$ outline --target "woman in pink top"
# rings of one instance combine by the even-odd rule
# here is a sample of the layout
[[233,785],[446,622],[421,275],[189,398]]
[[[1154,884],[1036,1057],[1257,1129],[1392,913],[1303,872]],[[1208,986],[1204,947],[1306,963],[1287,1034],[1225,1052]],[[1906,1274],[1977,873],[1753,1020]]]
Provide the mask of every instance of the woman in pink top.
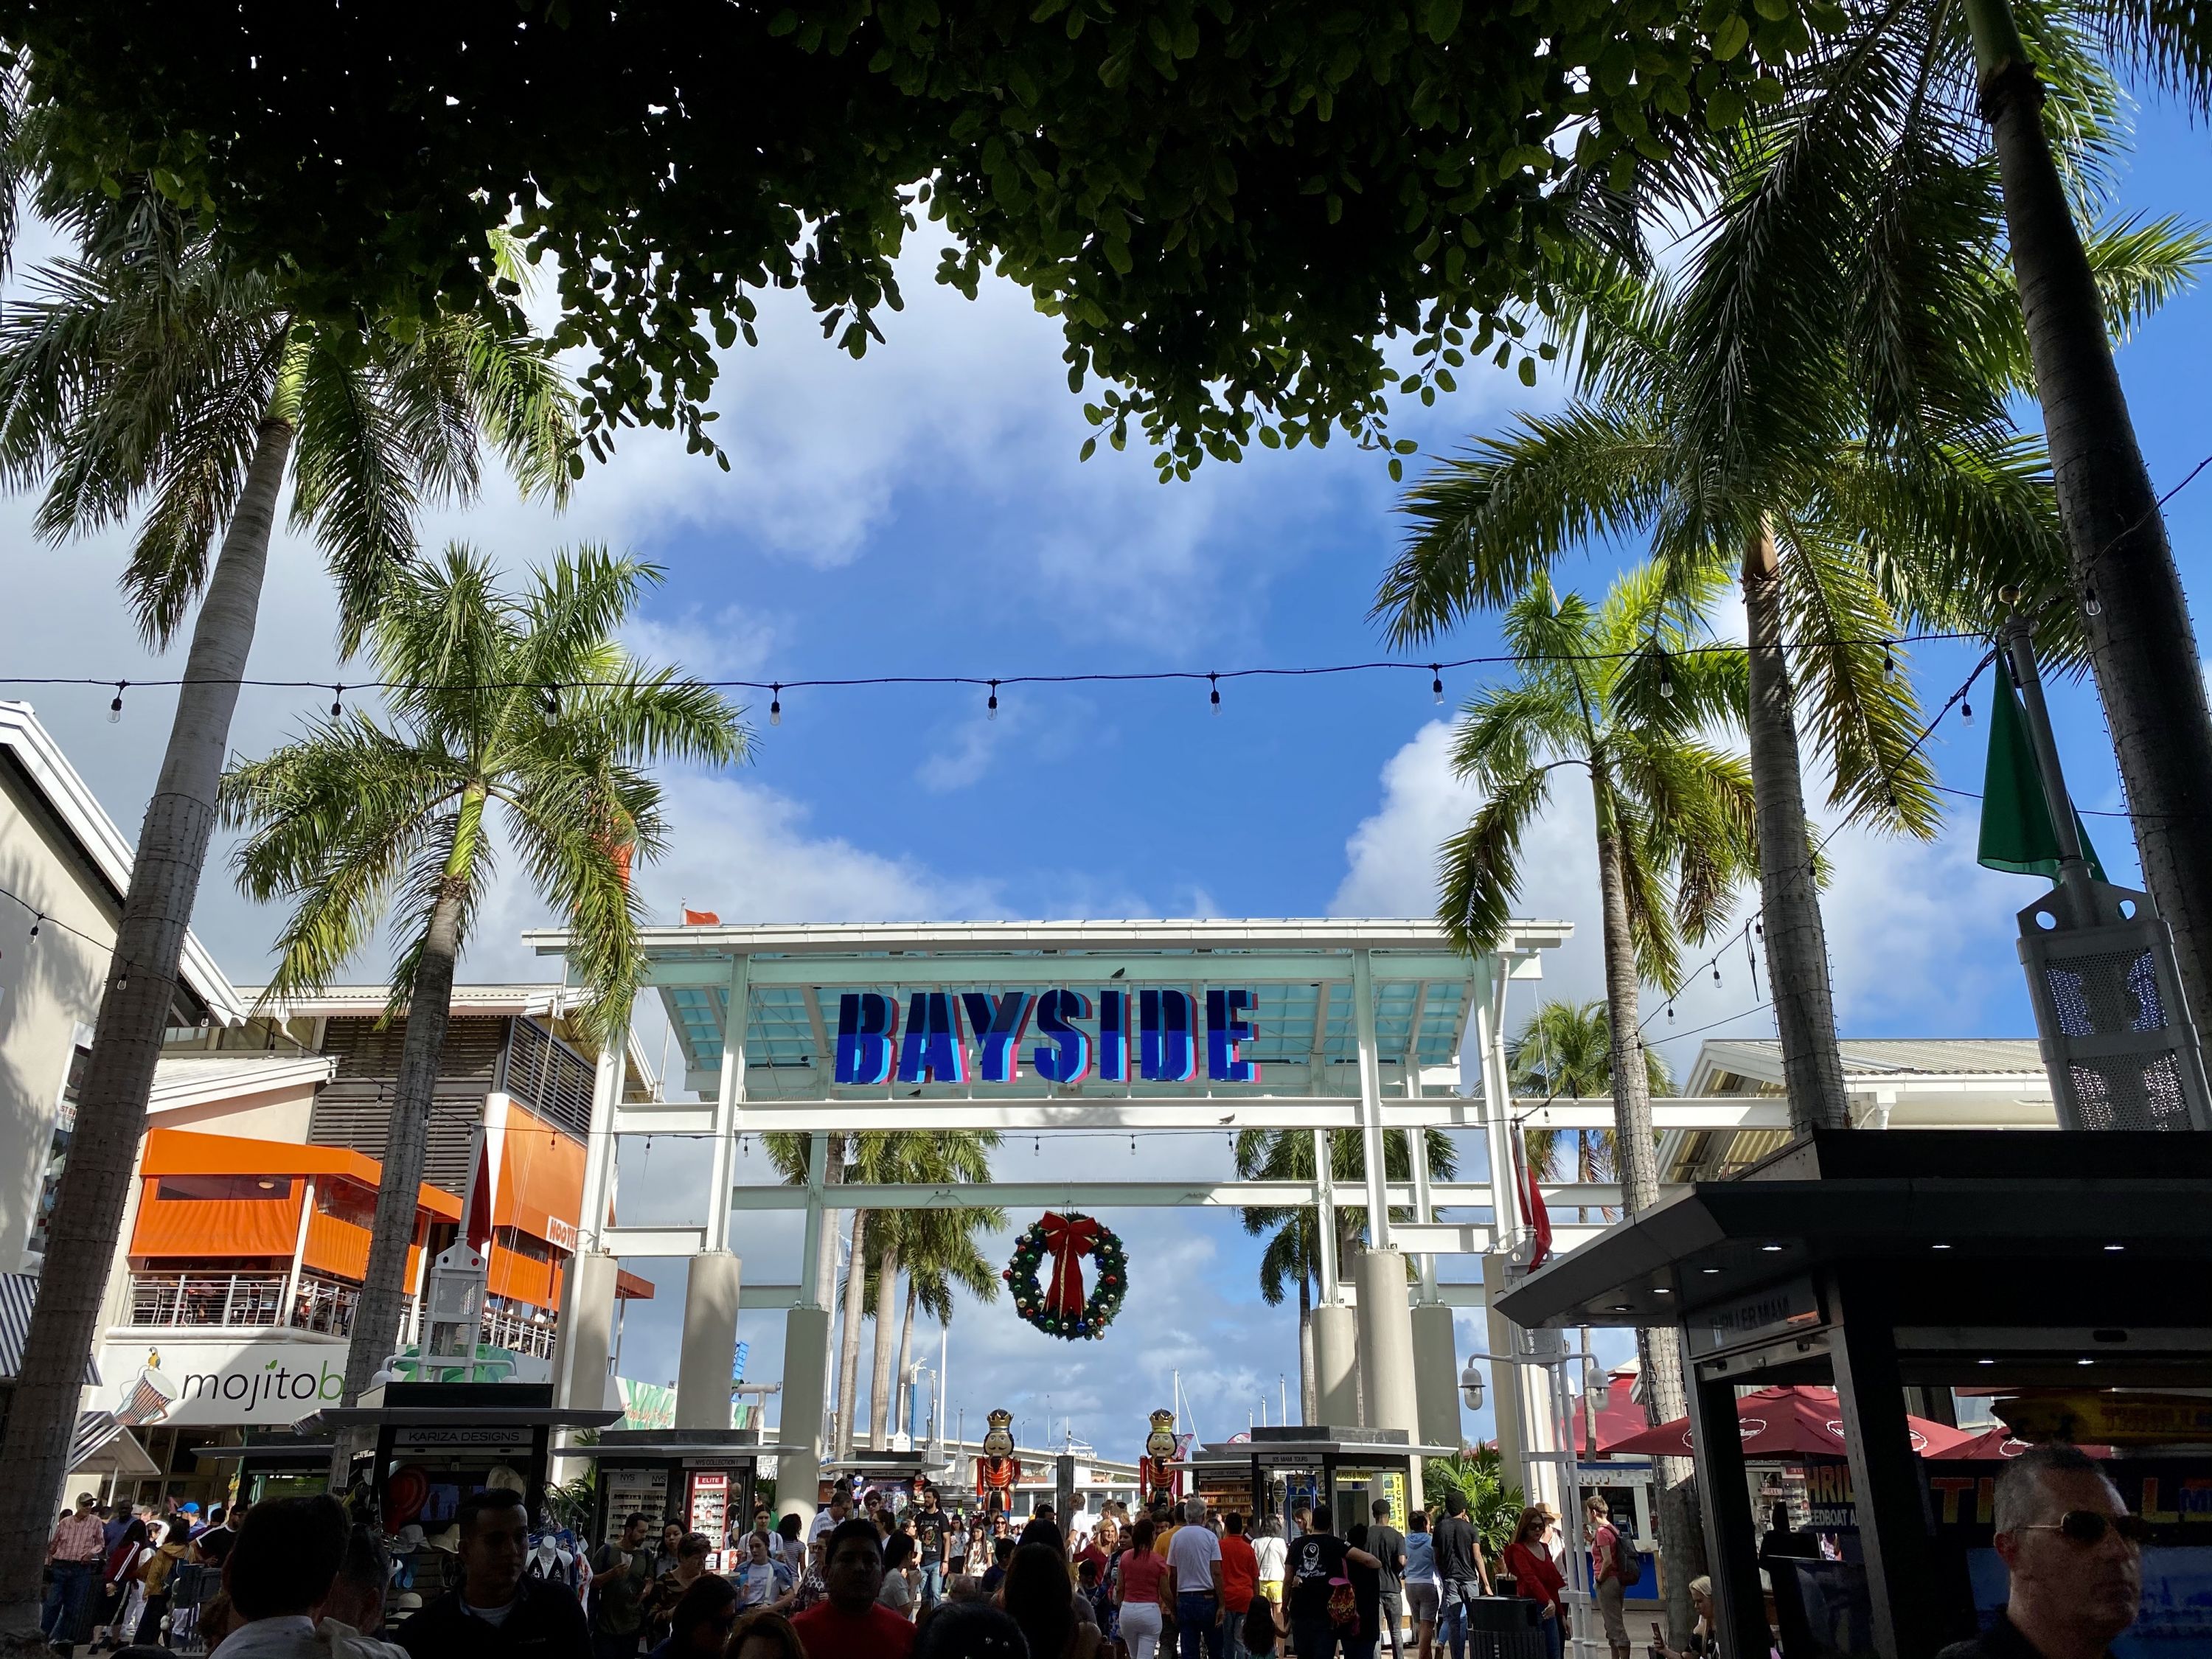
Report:
[[1138,1519],[1130,1534],[1128,1547],[1115,1559],[1114,1599],[1119,1611],[1119,1632],[1131,1659],[1153,1659],[1163,1628],[1160,1592],[1167,1572],[1164,1559],[1153,1552],[1155,1527],[1151,1516]]

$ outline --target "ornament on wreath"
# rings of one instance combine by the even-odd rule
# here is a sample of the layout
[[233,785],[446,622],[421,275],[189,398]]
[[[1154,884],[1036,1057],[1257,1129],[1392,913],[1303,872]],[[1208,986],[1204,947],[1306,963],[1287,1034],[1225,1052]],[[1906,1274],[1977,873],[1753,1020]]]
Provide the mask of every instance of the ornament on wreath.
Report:
[[1161,1409],[1151,1413],[1151,1426],[1139,1464],[1139,1498],[1147,1508],[1164,1499],[1173,1502],[1182,1495],[1182,1466],[1176,1461],[1177,1438],[1175,1431],[1175,1414],[1171,1410]]
[[[1047,1213],[1021,1236],[1002,1278],[1006,1280],[1018,1314],[1040,1331],[1067,1340],[1099,1340],[1118,1311],[1127,1291],[1127,1256],[1118,1236],[1087,1215]],[[1097,1285],[1085,1297],[1080,1258],[1091,1255],[1098,1273]]]
[[1014,1453],[1011,1413],[1000,1407],[988,1413],[988,1427],[976,1465],[975,1492],[983,1512],[1010,1511],[1011,1494],[1021,1477],[1022,1467]]

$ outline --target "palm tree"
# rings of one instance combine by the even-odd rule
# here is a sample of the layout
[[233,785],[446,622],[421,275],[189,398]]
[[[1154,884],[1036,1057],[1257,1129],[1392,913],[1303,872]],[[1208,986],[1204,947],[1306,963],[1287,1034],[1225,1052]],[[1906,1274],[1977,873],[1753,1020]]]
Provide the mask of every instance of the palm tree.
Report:
[[[887,1446],[898,1384],[894,1382],[892,1327],[896,1322],[898,1279],[911,1254],[934,1250],[939,1261],[949,1259],[950,1239],[956,1234],[973,1254],[972,1228],[976,1225],[1005,1226],[1003,1211],[979,1208],[977,1212],[901,1210],[876,1217],[871,1246],[876,1323],[871,1401],[871,1445],[878,1450]],[[993,1131],[938,1134],[905,1133],[890,1137],[886,1180],[930,1186],[989,1182],[988,1154],[1000,1141]],[[906,1338],[910,1342],[913,1295],[909,1293]],[[906,1356],[899,1355],[896,1377],[904,1378]]]
[[[1507,1046],[1506,1059],[1510,1084],[1516,1094],[1541,1094],[1547,1098],[1593,1097],[1611,1092],[1612,1046],[1609,1018],[1603,1000],[1571,1003],[1554,999],[1539,1005]],[[1574,1132],[1574,1179],[1587,1185],[1618,1170],[1617,1142],[1614,1131]],[[1529,1167],[1541,1177],[1553,1173],[1563,1131],[1547,1128],[1522,1131]],[[1578,1347],[1584,1355],[1582,1380],[1587,1443],[1595,1448],[1597,1374],[1588,1328],[1582,1328]],[[1649,1095],[1658,1097],[1674,1093],[1674,1080],[1664,1057],[1656,1047],[1642,1045]]]
[[[1609,1021],[1603,1000],[1571,1003],[1554,999],[1539,1005],[1506,1048],[1510,1083],[1516,1094],[1574,1098],[1595,1097],[1611,1092],[1611,1042]],[[1615,1167],[1615,1146],[1612,1131],[1575,1132],[1575,1179],[1589,1183]],[[1530,1168],[1542,1178],[1553,1176],[1563,1130],[1531,1128],[1522,1133]],[[1645,1047],[1644,1052],[1649,1093],[1656,1097],[1674,1093],[1673,1079],[1664,1056],[1655,1048]]]
[[250,652],[272,531],[289,486],[290,522],[317,539],[340,592],[341,647],[356,644],[391,575],[414,556],[413,516],[424,501],[467,499],[478,492],[480,446],[494,448],[528,494],[562,502],[579,459],[571,392],[538,342],[494,334],[473,313],[361,331],[291,314],[272,283],[225,259],[204,227],[132,191],[116,204],[46,200],[42,209],[82,240],[82,252],[30,273],[27,296],[0,308],[0,475],[15,488],[44,488],[35,524],[50,540],[135,520],[138,532],[123,586],[149,642],[167,647],[190,623],[190,645],[167,746],[140,833],[52,1227],[52,1238],[0,1454],[19,1474],[0,1502],[0,1572],[10,1584],[33,1583],[77,1413],[76,1371],[89,1348],[210,838],[233,714]]
[[629,874],[633,857],[654,858],[666,841],[659,787],[643,769],[659,759],[723,764],[743,757],[747,740],[735,710],[711,689],[630,658],[613,635],[658,569],[594,548],[560,556],[518,597],[500,592],[489,562],[457,545],[440,561],[393,578],[366,641],[394,719],[389,731],[361,708],[313,722],[307,734],[264,760],[236,765],[222,780],[223,818],[248,833],[235,856],[239,887],[253,899],[293,903],[264,1001],[320,988],[365,945],[397,902],[398,948],[387,1016],[406,1020],[369,1255],[347,1361],[346,1397],[363,1389],[397,1343],[405,1291],[403,1280],[456,965],[497,862],[488,812],[494,805],[535,891],[568,921],[572,962],[590,993],[580,1019],[605,1042],[617,1040],[645,970]]
[[[1486,795],[1468,826],[1443,848],[1440,919],[1462,950],[1480,955],[1500,942],[1518,888],[1522,843],[1548,799],[1556,772],[1571,767],[1588,774],[1595,815],[1616,1146],[1626,1208],[1633,1216],[1657,1200],[1649,1073],[1641,1054],[1639,984],[1648,979],[1672,991],[1680,978],[1680,947],[1708,939],[1728,918],[1737,887],[1758,868],[1758,825],[1747,766],[1705,735],[1740,720],[1747,677],[1741,653],[1690,651],[1720,584],[1711,569],[1688,571],[1674,584],[1647,565],[1622,574],[1597,610],[1573,593],[1557,598],[1540,569],[1503,619],[1517,678],[1480,693],[1463,710],[1454,740],[1456,771]],[[1662,1520],[1679,1580],[1693,1577],[1702,1552],[1686,1460],[1662,1462]],[[1686,1413],[1682,1370],[1670,1341],[1650,1343],[1648,1409],[1655,1424]]]
[[[1312,1422],[1318,1414],[1312,1331],[1313,1294],[1321,1277],[1317,1212],[1309,1206],[1244,1206],[1240,1214],[1247,1234],[1268,1237],[1259,1268],[1263,1300],[1270,1306],[1281,1306],[1291,1285],[1296,1286],[1299,1313],[1299,1362],[1304,1420]],[[1311,1182],[1315,1178],[1315,1142],[1313,1131],[1248,1129],[1238,1132],[1234,1146],[1239,1179]],[[1357,1184],[1364,1181],[1364,1147],[1357,1131],[1328,1131],[1328,1156],[1333,1182]],[[1365,1206],[1361,1204],[1337,1206],[1335,1254],[1341,1263],[1365,1235]],[[1406,1131],[1385,1132],[1385,1178],[1403,1182],[1412,1177],[1412,1158]],[[1439,1180],[1450,1180],[1457,1171],[1455,1149],[1442,1130],[1424,1131],[1431,1172]]]
[[[995,1302],[1002,1281],[975,1242],[978,1231],[1000,1231],[1007,1224],[1005,1211],[994,1206],[952,1210],[913,1210],[901,1215],[901,1259],[906,1275],[905,1308],[899,1338],[895,1385],[891,1391],[893,1425],[906,1419],[905,1393],[910,1388],[913,1334],[917,1309],[942,1327],[950,1325],[956,1287],[965,1290],[979,1302]],[[969,1132],[980,1152],[996,1146],[1000,1137],[990,1132]]]

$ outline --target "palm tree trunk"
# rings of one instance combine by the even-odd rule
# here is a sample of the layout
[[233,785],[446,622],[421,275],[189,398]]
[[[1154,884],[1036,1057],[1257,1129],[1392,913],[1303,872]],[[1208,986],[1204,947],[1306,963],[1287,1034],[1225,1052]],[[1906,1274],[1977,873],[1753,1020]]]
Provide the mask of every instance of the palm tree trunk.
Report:
[[1763,520],[1747,545],[1741,572],[1749,631],[1747,738],[1758,824],[1764,936],[1793,1132],[1849,1127],[1824,929],[1803,800],[1802,766],[1792,709],[1793,694],[1784,647],[1778,553],[1770,526]]
[[[1602,908],[1602,939],[1610,1032],[1611,1085],[1615,1110],[1616,1162],[1626,1214],[1632,1218],[1656,1203],[1657,1182],[1649,1080],[1640,1036],[1639,978],[1630,926],[1621,852],[1613,828],[1609,788],[1602,768],[1593,764]],[[1685,1647],[1695,1619],[1686,1585],[1704,1571],[1704,1541],[1692,1465],[1687,1458],[1656,1459],[1660,1537],[1668,1560],[1668,1618],[1671,1645]],[[1680,1354],[1672,1330],[1638,1330],[1646,1420],[1652,1426],[1687,1415],[1686,1395]]]
[[878,1267],[871,1402],[871,1447],[876,1450],[885,1450],[891,1413],[893,1336],[897,1300],[898,1250],[894,1232],[881,1251]]
[[407,1293],[406,1261],[415,1233],[433,1098],[447,1030],[463,911],[480,842],[486,793],[481,783],[471,783],[463,792],[439,895],[432,911],[410,988],[398,1073],[390,1113],[370,1247],[348,1353],[344,1402],[353,1404],[398,1344]]
[[2201,1030],[2212,1018],[2212,840],[2200,828],[2212,807],[2212,717],[2184,592],[2154,486],[2144,463],[2113,358],[2101,305],[2041,119],[2043,95],[2005,0],[1967,0],[1966,13],[1974,39],[1983,113],[1993,127],[2008,234],[2075,589],[2104,714],[2118,761],[2147,888],[2173,933],[2181,988]]
[[1299,1364],[1301,1374],[1301,1423],[1312,1424],[1317,1420],[1318,1413],[1310,1279],[1302,1273],[1298,1284],[1299,1321],[1298,1327]]
[[897,1431],[909,1420],[913,1410],[909,1396],[912,1386],[911,1358],[914,1327],[918,1298],[917,1289],[910,1273],[907,1283],[904,1311],[898,1348],[894,1392],[894,1431]]
[[295,433],[290,421],[271,415],[263,419],[246,479],[198,615],[162,767],[142,826],[77,1106],[73,1142],[53,1212],[37,1300],[7,1415],[0,1517],[0,1628],[34,1625],[40,1571],[76,1421],[83,1360],[92,1348],[164,1030],[175,998],[181,951],[216,818],[216,797],[239,690],[253,639],[273,520]]
[[864,1251],[867,1211],[854,1210],[850,1224],[849,1264],[844,1297],[842,1328],[841,1337],[836,1439],[836,1456],[849,1458],[854,1443],[854,1417],[857,1404],[857,1375],[865,1276]]

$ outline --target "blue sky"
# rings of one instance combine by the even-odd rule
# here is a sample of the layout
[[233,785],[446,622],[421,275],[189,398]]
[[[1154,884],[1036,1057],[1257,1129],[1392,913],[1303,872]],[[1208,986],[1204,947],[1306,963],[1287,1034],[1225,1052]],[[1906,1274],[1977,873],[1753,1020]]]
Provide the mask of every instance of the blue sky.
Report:
[[[709,678],[1206,670],[1358,660],[1382,653],[1366,610],[1400,536],[1382,460],[1347,447],[1269,453],[1163,488],[1141,454],[1075,459],[1085,432],[1050,323],[1002,284],[972,305],[928,283],[934,244],[917,237],[906,310],[860,364],[826,347],[798,307],[769,313],[762,349],[732,356],[718,395],[728,476],[657,434],[631,434],[562,521],[501,497],[426,524],[426,540],[465,537],[516,566],[584,538],[628,547],[668,568],[633,641]],[[991,722],[980,690],[793,690],[744,769],[669,779],[678,845],[641,885],[670,920],[679,899],[736,920],[1427,913],[1432,850],[1471,804],[1443,768],[1441,717],[1421,672],[1231,684],[1211,718],[1203,684],[1007,689]],[[1179,1370],[1208,1436],[1232,1431],[1296,1364],[1292,1317],[1258,1303],[1256,1248],[1231,1221],[1156,1211],[1107,1216],[1131,1248],[1133,1293],[1110,1340],[1061,1349],[999,1309],[963,1308],[952,1324],[951,1401],[974,1424],[993,1405],[1057,1424],[1127,1455]],[[1847,1035],[2025,1035],[2030,1029],[2010,921],[2033,888],[1974,868],[1969,802],[1941,842],[1911,848],[1839,836],[1827,915]],[[119,538],[44,550],[14,500],[0,553],[13,594],[0,628],[15,673],[155,674],[114,598]],[[2212,448],[2203,392],[2212,299],[2193,291],[2151,323],[2120,361],[2154,477],[2168,488]],[[29,694],[119,822],[136,830],[167,722],[163,694],[132,692],[122,726],[106,724],[105,691]],[[1565,798],[1533,853],[1525,911],[1583,924],[1542,989],[1584,997],[1597,991],[1588,814]],[[274,562],[254,672],[333,679],[326,587],[309,550],[288,542]],[[2206,216],[2203,132],[2153,105],[2120,194],[2126,210]],[[1226,1145],[1202,1136],[1144,1146],[1019,1141],[1000,1155],[1029,1179],[1116,1161],[1108,1175],[1228,1173]],[[1468,374],[1459,393],[1399,420],[1430,455],[1557,393],[1501,374]],[[2074,785],[2086,808],[2119,805],[2103,726],[2087,686],[2058,685],[2051,697]],[[258,977],[276,924],[212,875],[194,923],[238,979]],[[653,1382],[673,1376],[683,1264],[640,1263],[664,1288],[628,1325],[624,1371]],[[543,916],[512,888],[487,916],[467,970],[485,978],[531,972],[515,934]],[[2202,601],[2211,475],[2168,508],[2183,574]],[[265,750],[315,699],[250,692],[234,738],[242,753]],[[796,1274],[795,1223],[740,1229],[750,1278],[787,1281]],[[1932,750],[1949,783],[1978,788],[1984,726],[1959,731],[1954,717]],[[1680,1029],[1724,1018],[1755,1000],[1737,975],[1683,997]],[[1978,653],[1930,647],[1911,665],[1930,705],[1949,694]],[[780,1368],[780,1319],[747,1316],[756,1376]],[[665,1145],[626,1184],[679,1204]],[[2119,822],[2092,825],[2115,878],[2133,878]],[[1463,657],[1495,649],[1494,630],[1478,622],[1432,653]],[[1565,580],[1595,591],[1613,564],[1568,565]],[[1720,1029],[1771,1035],[1763,1012]]]

